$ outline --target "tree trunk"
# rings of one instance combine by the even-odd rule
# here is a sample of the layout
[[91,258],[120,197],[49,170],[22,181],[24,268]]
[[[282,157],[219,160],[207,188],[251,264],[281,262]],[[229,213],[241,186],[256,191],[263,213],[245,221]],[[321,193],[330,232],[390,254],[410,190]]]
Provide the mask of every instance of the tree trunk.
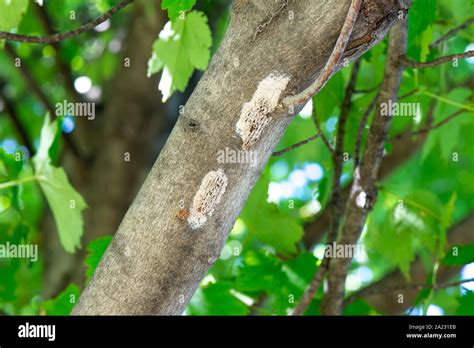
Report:
[[[277,16],[271,16],[281,6],[271,1],[236,0],[234,4],[231,22],[221,46],[188,102],[164,148],[134,202],[127,213],[92,279],[73,310],[74,315],[140,314],[180,315],[207,271],[218,258],[229,233],[249,194],[273,150],[293,118],[276,102],[283,97],[299,92],[312,82],[330,55],[346,16],[350,1],[290,1]],[[367,0],[364,4],[343,59],[353,60],[382,39],[405,5],[398,0]],[[218,152],[226,148],[253,151],[259,160],[257,165],[218,163]],[[270,22],[257,33],[257,27],[271,18]]]

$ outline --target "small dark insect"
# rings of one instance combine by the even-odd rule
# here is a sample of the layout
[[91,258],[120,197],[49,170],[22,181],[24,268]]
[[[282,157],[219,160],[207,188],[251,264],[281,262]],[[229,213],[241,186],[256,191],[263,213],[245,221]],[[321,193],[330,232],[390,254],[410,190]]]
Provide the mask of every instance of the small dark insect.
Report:
[[185,208],[182,208],[177,211],[176,216],[177,217],[181,220],[185,220],[189,217],[190,213],[189,210]]

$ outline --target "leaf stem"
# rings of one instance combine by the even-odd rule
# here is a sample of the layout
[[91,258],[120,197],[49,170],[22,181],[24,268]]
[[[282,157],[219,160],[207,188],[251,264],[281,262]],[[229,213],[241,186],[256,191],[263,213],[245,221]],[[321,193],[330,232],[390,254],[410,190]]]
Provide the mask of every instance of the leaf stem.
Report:
[[27,182],[41,180],[41,177],[37,176],[38,175],[35,175],[27,177],[24,178],[6,182],[2,183],[0,183],[0,190],[6,189],[11,187],[18,186],[22,184]]
[[420,93],[430,97],[438,100],[445,103],[462,109],[474,112],[474,107],[456,102],[451,100],[434,94],[427,91],[421,90]]

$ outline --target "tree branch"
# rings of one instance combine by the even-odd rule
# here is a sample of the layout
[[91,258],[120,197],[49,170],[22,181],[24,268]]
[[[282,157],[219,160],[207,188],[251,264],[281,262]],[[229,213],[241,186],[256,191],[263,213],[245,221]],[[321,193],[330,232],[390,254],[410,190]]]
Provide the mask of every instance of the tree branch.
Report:
[[316,80],[306,89],[296,95],[287,97],[283,100],[283,104],[288,107],[300,105],[305,103],[316,94],[317,94],[326,83],[335,71],[337,65],[343,54],[348,43],[358,15],[362,1],[363,0],[352,0],[345,20],[337,41],[332,52],[323,69]]
[[407,67],[419,69],[432,67],[446,63],[451,62],[455,59],[463,59],[471,57],[474,57],[474,50],[471,50],[464,53],[460,53],[441,57],[429,62],[419,62],[408,59],[405,55],[400,57],[400,62]]
[[364,132],[364,130],[366,127],[368,120],[369,117],[376,104],[378,98],[378,94],[377,94],[367,108],[362,117],[360,121],[355,144],[354,153],[354,168],[357,168],[359,166],[360,158],[360,149]]
[[[340,33],[340,25],[346,16],[348,2],[319,1],[292,1],[292,9],[300,18],[296,22],[280,16],[256,42],[251,42],[254,32],[254,23],[261,23],[273,9],[274,2],[259,2],[259,7],[243,6],[233,13],[223,42],[187,103],[163,150],[126,215],[90,281],[73,310],[74,315],[101,314],[181,314],[205,275],[220,254],[227,238],[252,188],[255,184],[274,148],[280,140],[291,121],[289,111],[277,106],[270,113],[266,107],[251,111],[270,119],[271,125],[258,134],[257,140],[251,147],[259,160],[255,166],[219,162],[215,155],[224,148],[242,149],[244,142],[236,131],[236,125],[241,119],[243,106],[262,93],[259,85],[270,80],[289,84],[282,93],[289,94],[306,86],[309,80],[323,70],[326,60],[333,48],[327,38],[337,38]],[[380,40],[396,20],[402,5],[396,0],[365,0],[366,4],[382,4],[380,11],[361,14],[354,29],[354,39],[371,35],[372,41],[354,41],[351,52],[344,55],[349,61],[353,61]],[[201,198],[213,205],[212,217],[205,209],[204,223],[196,227],[195,220],[181,220],[176,215],[182,202],[192,210],[200,208]],[[232,63],[237,55],[240,61],[239,68]]]
[[79,35],[85,32],[90,30],[109,19],[117,12],[125,7],[135,0],[123,0],[116,5],[112,7],[105,13],[97,18],[90,21],[85,24],[74,30],[63,33],[58,33],[46,36],[32,36],[12,33],[0,31],[0,39],[3,39],[13,41],[33,43],[42,44],[48,44],[57,42],[71,38]]
[[399,100],[402,100],[407,98],[419,92],[419,89],[417,88],[414,89],[398,97]]
[[335,151],[333,155],[333,161],[334,167],[332,191],[332,196],[330,205],[332,208],[332,216],[331,231],[329,235],[329,243],[331,243],[337,239],[337,231],[339,224],[335,221],[341,214],[341,196],[340,198],[341,185],[340,181],[343,167],[343,157],[345,133],[345,127],[346,123],[352,103],[352,97],[360,67],[360,59],[354,63],[354,64],[350,79],[341,108],[341,112],[338,123],[336,143]]
[[354,94],[368,94],[378,89],[380,86],[378,83],[377,85],[371,88],[365,89],[356,89],[354,90]]
[[301,315],[304,313],[311,303],[313,299],[315,294],[319,288],[322,281],[328,269],[329,265],[329,258],[324,258],[321,263],[307,288],[305,290],[300,300],[296,306],[291,313],[292,316],[296,316]]
[[[407,161],[422,145],[426,139],[426,133],[424,133],[415,139],[407,136],[411,134],[411,130],[401,134],[401,138],[392,138],[392,152],[385,157],[380,169],[379,176],[381,179],[386,177]],[[322,210],[314,221],[305,226],[304,241],[307,248],[309,248],[321,239],[330,223],[330,210],[327,205],[324,210]],[[350,182],[342,191],[343,202],[348,199],[352,182]],[[430,127],[431,123],[432,114],[434,110],[432,106],[430,106],[427,115],[426,127]]]
[[364,290],[354,294],[350,296],[344,301],[344,305],[348,305],[361,298],[375,295],[379,295],[383,293],[390,293],[398,291],[409,290],[421,290],[427,288],[435,289],[435,290],[448,288],[460,285],[474,281],[474,278],[441,284],[404,284],[382,287],[376,289],[370,288],[365,288]]
[[[376,193],[375,183],[382,159],[384,145],[392,120],[392,116],[382,116],[381,109],[383,104],[396,100],[401,80],[403,69],[398,60],[400,50],[405,51],[406,47],[406,19],[399,22],[390,32],[386,66],[377,104],[377,110],[370,129],[366,147],[360,168],[356,168],[354,179],[344,218],[344,223],[341,230],[341,236],[338,241],[339,245],[354,246],[357,242],[369,212],[372,208],[375,201]],[[345,258],[332,258],[328,279],[328,290],[322,302],[322,315],[338,315],[342,314],[345,281],[352,258],[349,254]]]
[[282,155],[306,144],[320,137],[321,135],[321,133],[319,133],[307,139],[303,140],[288,147],[278,151],[272,153],[272,156],[279,157],[277,156],[282,156]]
[[[418,295],[418,289],[405,288],[397,293],[391,293],[380,290],[395,287],[405,287],[408,283],[406,278],[400,271],[396,270],[387,274],[381,279],[357,291],[347,298],[363,298],[372,307],[378,311],[387,314],[399,314],[411,306]],[[472,214],[450,228],[447,236],[450,247],[474,243],[474,235],[472,232],[474,224],[474,214]],[[429,271],[425,265],[425,261],[419,257],[410,264],[410,278],[413,283],[422,283],[428,276]],[[448,282],[453,276],[458,275],[461,267],[446,266],[442,265],[439,269],[437,278],[442,282]],[[403,295],[403,301],[399,301],[399,295]],[[363,294],[371,293],[370,297]]]
[[415,131],[402,133],[395,136],[394,136],[388,140],[392,140],[401,139],[408,136],[420,135],[421,134],[427,133],[432,130],[439,128],[445,124],[449,122],[458,116],[466,112],[464,109],[456,111],[443,120],[431,126],[425,127],[421,129]]
[[332,154],[334,153],[334,150],[324,133],[321,127],[317,118],[317,106],[315,102],[313,100],[313,103],[312,118],[315,125],[316,129],[319,133],[321,137],[329,152]]
[[[333,160],[334,170],[331,201],[329,205],[331,208],[331,219],[330,232],[328,236],[327,245],[332,244],[337,238],[337,232],[339,224],[336,220],[340,215],[341,209],[340,181],[343,165],[343,155],[345,131],[345,126],[352,102],[352,96],[354,92],[356,82],[360,67],[360,60],[357,60],[354,64],[343,102],[341,108],[341,113],[339,118],[336,145],[333,155]],[[301,315],[307,309],[320,285],[320,284],[330,265],[330,259],[324,256],[320,266],[316,271],[311,282],[306,289],[301,299],[293,311],[291,315]]]
[[460,31],[466,28],[472,24],[474,24],[474,17],[472,17],[460,25],[452,29],[442,36],[433,42],[429,45],[430,50],[436,47],[443,42],[447,40],[448,40],[454,36]]

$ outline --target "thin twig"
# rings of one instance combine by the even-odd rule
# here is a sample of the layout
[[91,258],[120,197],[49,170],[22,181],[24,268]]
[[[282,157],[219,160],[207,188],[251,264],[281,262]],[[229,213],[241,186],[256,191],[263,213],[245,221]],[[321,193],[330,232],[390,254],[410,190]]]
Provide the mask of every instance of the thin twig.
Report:
[[123,0],[116,5],[112,7],[105,13],[97,18],[90,21],[85,24],[74,30],[63,33],[58,33],[50,35],[44,36],[32,36],[12,33],[0,31],[0,39],[4,39],[14,41],[34,43],[41,44],[48,44],[61,41],[67,39],[77,36],[81,34],[94,28],[100,24],[111,18],[114,14],[128,5],[135,0]]
[[397,285],[378,288],[368,288],[359,292],[353,294],[347,298],[344,302],[345,305],[348,305],[361,298],[369,296],[378,295],[382,293],[388,293],[397,291],[410,290],[421,290],[427,288],[436,289],[443,289],[460,285],[471,282],[474,282],[474,278],[470,278],[472,279],[468,279],[442,284],[411,284]]
[[354,90],[354,94],[368,94],[373,92],[379,88],[380,86],[380,84],[377,84],[377,85],[371,88],[365,89],[356,89]]
[[329,264],[329,258],[324,258],[320,266],[317,270],[314,276],[297,305],[293,310],[290,315],[295,316],[302,315],[311,303],[316,292],[320,286],[322,280],[324,276],[327,271]]
[[259,296],[258,297],[250,308],[250,311],[249,316],[256,316],[261,315],[262,308],[268,300],[268,295],[264,293]]
[[331,201],[329,205],[332,209],[331,229],[329,234],[328,243],[331,243],[337,239],[337,231],[339,224],[335,221],[341,214],[341,202],[340,195],[341,187],[340,182],[343,166],[343,157],[345,133],[345,127],[352,103],[352,97],[360,67],[361,62],[359,58],[354,64],[349,83],[346,89],[345,96],[341,108],[341,112],[339,117],[335,150],[333,156],[333,162],[334,168],[332,188],[332,194]]
[[288,147],[278,151],[274,152],[273,152],[272,156],[279,157],[277,156],[281,156],[286,153],[291,151],[308,143],[320,137],[322,133],[318,133],[318,134],[294,144]]
[[474,50],[471,50],[464,53],[460,53],[441,57],[429,62],[419,62],[408,59],[405,55],[400,57],[400,62],[407,67],[419,69],[432,67],[446,63],[451,62],[455,59],[463,59],[467,58],[474,57]]
[[313,99],[313,103],[312,118],[313,120],[316,128],[318,132],[319,132],[324,143],[328,149],[331,154],[335,151],[334,150],[324,133],[321,127],[317,117],[316,103],[315,103]]
[[466,28],[472,24],[474,24],[474,17],[472,17],[460,25],[454,28],[449,31],[444,35],[439,38],[429,45],[430,50],[436,47],[441,43],[451,38],[457,34],[460,31]]
[[420,129],[415,131],[403,133],[394,136],[389,139],[389,141],[398,140],[403,138],[407,136],[413,136],[423,134],[440,127],[449,122],[453,119],[467,111],[463,110],[458,110],[443,120],[431,126]]
[[296,95],[284,98],[283,103],[287,107],[305,104],[310,98],[319,92],[329,79],[335,70],[338,63],[344,52],[351,35],[354,26],[359,12],[362,0],[352,0],[344,23],[339,36],[332,52],[324,67],[316,80],[306,89]]
[[416,88],[411,91],[404,94],[398,97],[398,100],[402,100],[411,96],[417,93],[419,90],[420,89]]
[[474,108],[469,105],[463,104],[455,101],[424,90],[420,91],[420,94],[423,94],[429,97],[447,104],[464,110],[467,111],[474,112]]
[[360,121],[359,127],[358,129],[354,152],[354,168],[358,167],[360,163],[360,149],[362,141],[363,134],[367,124],[368,120],[369,117],[376,104],[378,97],[378,93],[371,102],[364,113]]

